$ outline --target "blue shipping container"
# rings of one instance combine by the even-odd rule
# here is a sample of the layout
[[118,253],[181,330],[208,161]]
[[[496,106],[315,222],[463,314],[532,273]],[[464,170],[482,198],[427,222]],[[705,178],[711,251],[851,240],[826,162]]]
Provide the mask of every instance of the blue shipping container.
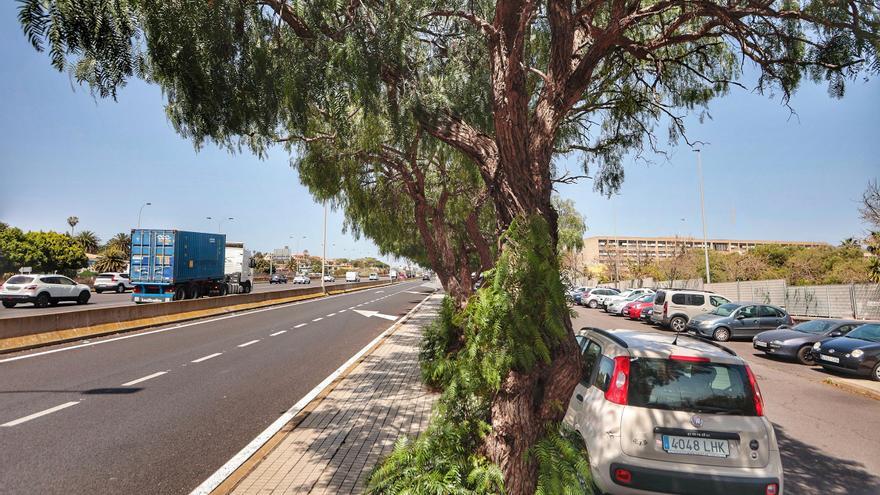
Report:
[[224,271],[226,235],[173,230],[151,229],[133,229],[131,236],[131,281],[135,284],[152,284],[167,285],[198,280],[212,280],[223,279]]

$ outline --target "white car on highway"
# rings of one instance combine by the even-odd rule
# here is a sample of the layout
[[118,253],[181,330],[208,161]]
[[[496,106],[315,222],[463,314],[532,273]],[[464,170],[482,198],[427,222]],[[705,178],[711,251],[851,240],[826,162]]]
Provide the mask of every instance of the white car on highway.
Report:
[[105,291],[114,291],[121,294],[127,290],[132,290],[135,286],[131,283],[129,274],[117,272],[108,272],[97,275],[93,284],[93,287],[96,293],[101,293]]
[[36,307],[42,308],[52,305],[56,305],[61,301],[74,301],[78,304],[85,304],[90,300],[91,290],[88,285],[78,283],[67,277],[55,274],[36,275],[32,274],[11,276],[4,284],[0,285],[0,300],[5,308],[12,308],[21,303],[31,303]]
[[325,282],[335,282],[335,277],[332,275],[331,275],[327,274],[329,275],[324,275],[323,280]]
[[379,279],[379,277],[377,273],[370,273],[369,276],[369,280],[372,281],[378,281]]
[[293,283],[296,284],[310,284],[311,281],[309,277],[305,275],[301,274],[297,275],[293,278]]

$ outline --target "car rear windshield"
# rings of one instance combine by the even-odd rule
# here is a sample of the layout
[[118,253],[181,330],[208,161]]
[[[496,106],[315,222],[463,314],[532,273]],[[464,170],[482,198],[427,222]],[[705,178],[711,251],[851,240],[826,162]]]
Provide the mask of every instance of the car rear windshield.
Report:
[[747,373],[743,365],[706,362],[696,362],[654,358],[637,358],[631,362],[630,379],[628,394],[628,404],[632,406],[668,410],[716,414],[755,415],[756,411]]
[[729,316],[740,307],[740,304],[730,303],[728,304],[724,304],[716,308],[710,314],[714,315],[723,316]]
[[656,304],[662,304],[665,302],[666,292],[664,291],[658,291],[654,300],[655,305]]
[[114,276],[114,274],[110,273],[104,273],[97,275],[96,279],[97,278],[113,278]]
[[823,334],[835,324],[835,322],[816,320],[810,320],[797,325],[792,329],[802,332],[812,334]]
[[20,276],[13,276],[6,281],[6,283],[11,284],[26,284],[32,282],[34,279],[34,277]]

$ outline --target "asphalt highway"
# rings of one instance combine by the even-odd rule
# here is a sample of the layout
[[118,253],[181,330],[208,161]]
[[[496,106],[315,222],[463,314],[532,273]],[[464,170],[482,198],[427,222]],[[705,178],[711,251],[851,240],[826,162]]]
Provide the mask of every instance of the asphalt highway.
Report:
[[[123,293],[105,292],[100,294],[92,292],[89,302],[85,305],[79,305],[74,302],[60,302],[57,306],[45,308],[36,308],[31,303],[20,304],[13,308],[5,308],[0,305],[0,318],[13,318],[41,314],[61,313],[86,309],[133,305],[131,291]],[[264,292],[284,290],[308,287],[320,286],[320,281],[313,281],[310,285],[289,283],[285,284],[258,283],[254,285],[253,292]],[[324,284],[327,287],[344,284],[344,280],[337,279],[336,282]]]
[[178,494],[190,492],[333,371],[424,298],[432,289],[419,280],[378,288],[109,337],[0,356],[0,493],[133,493]]
[[[753,348],[750,339],[724,343],[747,361],[756,375],[764,398],[766,415],[774,424],[779,444],[785,475],[785,495],[880,495],[880,401],[837,388],[823,382],[827,375],[810,367],[767,357]],[[605,313],[601,310],[576,307],[578,315],[573,321],[576,329],[586,326],[608,329],[624,329],[661,333],[673,337],[673,332]]]

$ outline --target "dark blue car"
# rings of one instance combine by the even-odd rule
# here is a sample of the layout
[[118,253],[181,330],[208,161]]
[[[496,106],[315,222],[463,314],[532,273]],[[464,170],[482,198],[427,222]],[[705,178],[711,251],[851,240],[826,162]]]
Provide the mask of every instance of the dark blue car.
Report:
[[880,323],[860,325],[845,336],[816,343],[812,349],[817,363],[827,370],[869,377],[876,381],[880,381]]

